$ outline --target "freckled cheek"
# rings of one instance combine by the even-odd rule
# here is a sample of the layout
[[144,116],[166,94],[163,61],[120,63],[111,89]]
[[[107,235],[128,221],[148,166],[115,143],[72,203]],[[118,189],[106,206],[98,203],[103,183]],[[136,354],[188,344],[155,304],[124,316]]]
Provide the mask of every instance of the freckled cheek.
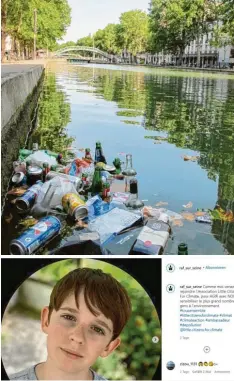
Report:
[[102,351],[106,348],[109,343],[110,340],[105,337],[104,337],[97,335],[94,334],[90,332],[88,332],[86,338],[87,339],[86,342],[89,347],[93,353],[94,355],[95,353],[99,356]]
[[61,324],[54,324],[54,325],[50,327],[48,334],[48,344],[51,345],[61,344],[67,341],[68,339],[68,329]]

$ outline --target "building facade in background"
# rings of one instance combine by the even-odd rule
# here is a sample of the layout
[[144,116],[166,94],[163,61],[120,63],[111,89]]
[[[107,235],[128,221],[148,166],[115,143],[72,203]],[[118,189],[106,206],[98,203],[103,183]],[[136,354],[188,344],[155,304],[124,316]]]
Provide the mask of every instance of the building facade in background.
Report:
[[[182,59],[182,66],[195,67],[199,66],[204,68],[208,67],[213,68],[234,68],[234,46],[228,45],[218,48],[216,48],[210,44],[214,35],[212,31],[207,34],[204,34],[200,42],[200,65],[198,65],[197,61],[198,45],[197,40],[192,41],[189,45],[186,46]],[[156,54],[146,53],[138,54],[136,59],[137,63],[142,63],[156,65],[179,65],[180,59],[179,55],[167,54],[163,52],[155,53]],[[128,52],[125,49],[122,53],[122,57],[125,62],[132,62],[132,55]]]
[[[182,60],[182,65],[186,66],[217,67],[234,67],[234,46],[228,45],[219,48],[215,48],[211,43],[213,36],[212,31],[207,34],[203,35],[202,39],[200,42],[200,65],[198,65],[197,60],[198,45],[197,40],[192,41],[189,45],[186,46]],[[155,54],[147,54],[145,57],[145,63],[149,63],[161,65],[162,64],[170,64],[179,65],[179,56],[175,55],[168,54],[164,54],[162,52]]]

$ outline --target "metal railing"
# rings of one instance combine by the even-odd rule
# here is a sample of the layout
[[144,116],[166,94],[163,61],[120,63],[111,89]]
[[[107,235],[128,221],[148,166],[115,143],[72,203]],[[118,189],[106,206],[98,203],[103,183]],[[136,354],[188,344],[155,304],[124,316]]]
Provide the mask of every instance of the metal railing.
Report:
[[101,49],[85,46],[74,46],[70,47],[67,47],[59,50],[54,53],[54,57],[56,56],[60,56],[69,52],[74,51],[87,51],[96,53],[105,57],[109,59],[112,59],[114,56],[102,51],[103,50],[99,50]]

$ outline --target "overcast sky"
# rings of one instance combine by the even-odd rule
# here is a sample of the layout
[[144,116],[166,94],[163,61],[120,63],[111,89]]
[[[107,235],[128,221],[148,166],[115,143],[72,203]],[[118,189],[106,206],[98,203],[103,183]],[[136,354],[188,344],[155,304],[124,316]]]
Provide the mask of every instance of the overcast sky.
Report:
[[72,9],[72,19],[70,27],[68,28],[66,36],[64,37],[64,41],[72,41],[76,42],[80,38],[86,36],[90,33],[92,34],[99,29],[103,29],[108,23],[118,23],[120,14],[127,11],[134,9],[140,9],[146,11],[148,10],[150,0],[68,0],[69,5]]

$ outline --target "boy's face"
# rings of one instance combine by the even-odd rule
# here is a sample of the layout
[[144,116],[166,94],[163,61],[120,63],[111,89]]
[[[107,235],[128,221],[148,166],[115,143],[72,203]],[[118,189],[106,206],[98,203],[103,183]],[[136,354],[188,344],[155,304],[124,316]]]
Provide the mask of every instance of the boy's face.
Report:
[[43,308],[41,317],[42,323],[42,329],[48,336],[47,340],[48,358],[49,363],[64,372],[73,373],[78,373],[89,369],[99,356],[104,357],[108,356],[120,343],[120,338],[111,341],[113,334],[113,324],[111,320],[107,318],[99,311],[98,316],[93,315],[86,305],[83,290],[79,296],[78,302],[79,306],[79,311],[77,308],[74,293],[66,298],[58,311],[53,310],[48,324],[48,307]]

